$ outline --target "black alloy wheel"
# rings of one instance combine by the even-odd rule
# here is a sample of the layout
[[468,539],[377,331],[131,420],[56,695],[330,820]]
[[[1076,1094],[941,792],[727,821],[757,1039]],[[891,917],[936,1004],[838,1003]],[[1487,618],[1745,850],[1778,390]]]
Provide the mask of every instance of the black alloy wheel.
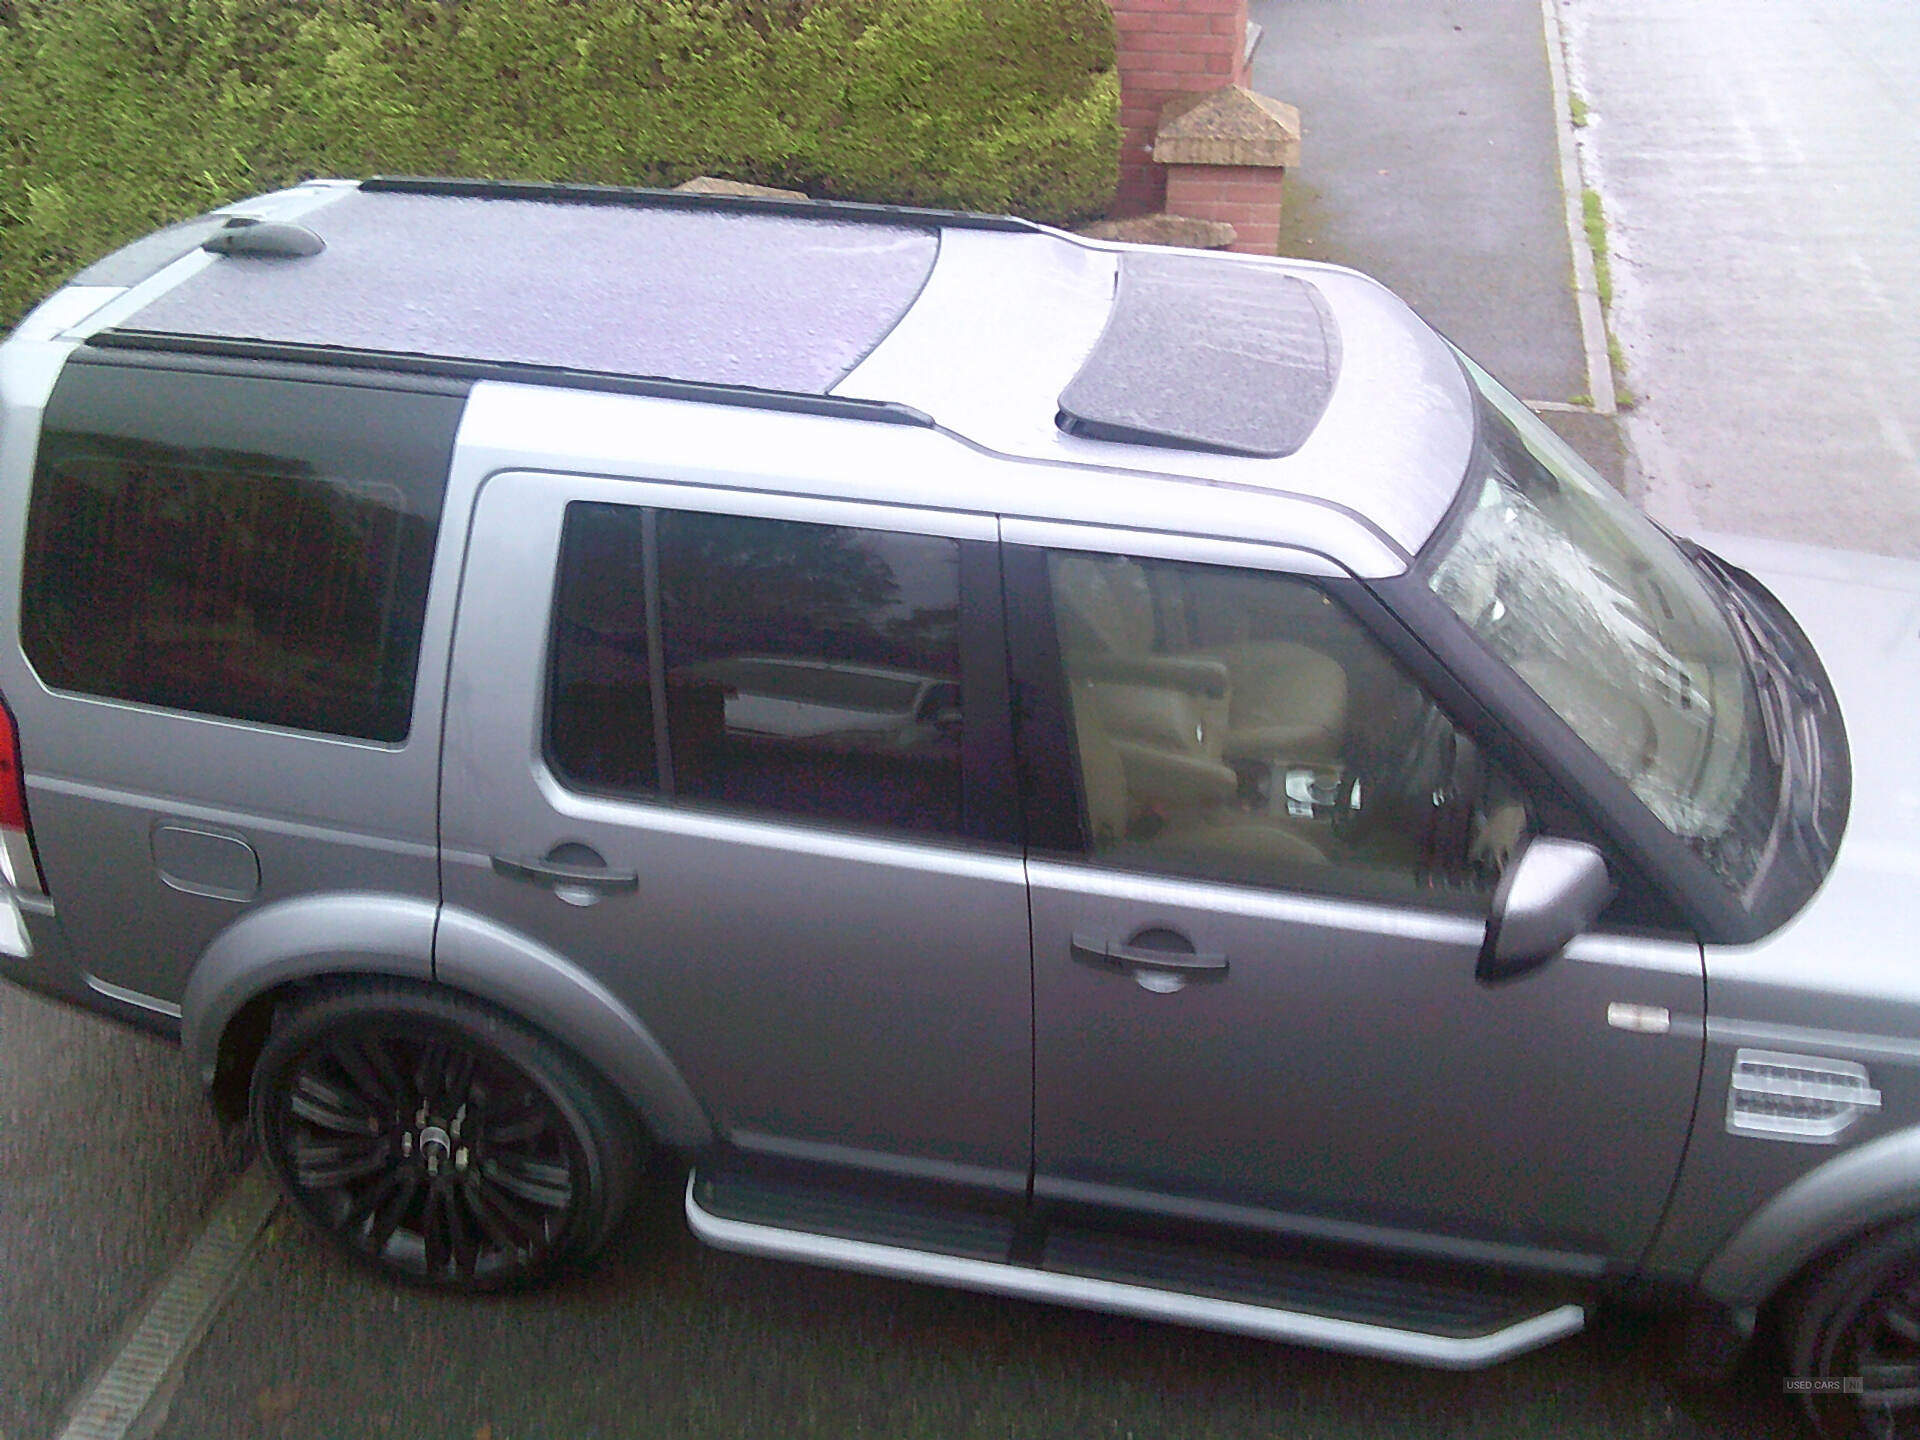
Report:
[[257,1064],[252,1085],[252,1118],[263,1153],[288,1199],[310,1224],[355,1257],[402,1281],[452,1290],[481,1291],[529,1285],[598,1248],[632,1197],[639,1167],[633,1127],[599,1082],[549,1041],[464,996],[403,985],[373,984],[322,990],[281,1017]]
[[1801,1292],[1791,1311],[1789,1379],[1800,1387],[1804,1405],[1819,1431],[1833,1440],[1920,1440],[1920,1225],[1908,1223],[1869,1236],[1828,1264]]

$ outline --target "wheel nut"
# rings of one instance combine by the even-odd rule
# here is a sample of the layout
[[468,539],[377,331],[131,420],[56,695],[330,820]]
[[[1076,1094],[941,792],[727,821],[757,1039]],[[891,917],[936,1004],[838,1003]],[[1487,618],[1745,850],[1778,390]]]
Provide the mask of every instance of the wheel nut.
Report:
[[449,1157],[452,1147],[447,1132],[437,1126],[430,1126],[421,1132],[419,1142],[429,1175],[438,1175],[443,1162]]

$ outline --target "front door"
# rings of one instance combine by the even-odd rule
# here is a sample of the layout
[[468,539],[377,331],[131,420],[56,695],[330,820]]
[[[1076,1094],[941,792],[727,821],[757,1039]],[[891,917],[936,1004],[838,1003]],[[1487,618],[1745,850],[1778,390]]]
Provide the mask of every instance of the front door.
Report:
[[1702,1041],[1680,1021],[1663,1035],[1617,1027],[1621,1015],[1700,1015],[1704,984],[1695,943],[1594,934],[1536,973],[1499,987],[1473,979],[1492,887],[1521,843],[1547,826],[1535,798],[1492,762],[1323,584],[1284,574],[1128,556],[1010,551],[1009,577],[1030,576],[1034,611],[1052,610],[1051,631],[1022,653],[1054,656],[1059,758],[1078,782],[1081,843],[1031,859],[1036,999],[1036,1194],[1048,1197],[1576,1269],[1637,1256],[1659,1221],[1691,1115]]
[[750,1153],[1024,1189],[1030,1152],[1029,940],[1023,868],[1011,833],[1003,653],[996,640],[999,589],[991,520],[567,476],[498,474],[481,491],[456,631],[447,738],[443,822],[446,901],[530,936],[593,973],[662,1043],[731,1145]]

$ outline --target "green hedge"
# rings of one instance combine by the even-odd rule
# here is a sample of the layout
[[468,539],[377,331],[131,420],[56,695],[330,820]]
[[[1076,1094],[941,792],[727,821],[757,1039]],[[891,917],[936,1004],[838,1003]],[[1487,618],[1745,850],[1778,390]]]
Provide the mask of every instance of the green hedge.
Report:
[[1108,0],[10,0],[0,0],[0,331],[81,264],[162,223],[317,174],[413,173],[669,186],[701,172],[802,189],[819,196],[1019,213],[1061,224],[1103,212],[1116,186],[1118,85]]

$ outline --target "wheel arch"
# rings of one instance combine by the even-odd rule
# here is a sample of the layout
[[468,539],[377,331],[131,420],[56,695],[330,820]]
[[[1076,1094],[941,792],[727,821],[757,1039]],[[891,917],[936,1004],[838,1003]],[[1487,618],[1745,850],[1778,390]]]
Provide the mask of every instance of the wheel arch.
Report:
[[497,1005],[572,1048],[633,1106],[657,1142],[676,1149],[700,1149],[713,1142],[714,1126],[670,1056],[643,1022],[603,985],[565,957],[533,940],[467,911],[447,906],[440,910],[433,977],[440,983]]
[[673,1062],[646,1026],[600,983],[557,952],[475,915],[406,896],[356,892],[302,897],[254,909],[214,939],[195,966],[182,1000],[181,1044],[223,1116],[234,1120],[244,1113],[247,1080],[270,1026],[273,1007],[289,990],[327,979],[361,977],[406,979],[457,990],[488,1002],[566,1046],[629,1103],[655,1141],[670,1147],[695,1150],[712,1142],[713,1126]]
[[1890,1133],[1842,1152],[1797,1179],[1756,1211],[1709,1260],[1700,1274],[1699,1290],[1709,1298],[1740,1311],[1755,1311],[1808,1267],[1864,1234],[1899,1221],[1920,1217],[1920,1125]]

